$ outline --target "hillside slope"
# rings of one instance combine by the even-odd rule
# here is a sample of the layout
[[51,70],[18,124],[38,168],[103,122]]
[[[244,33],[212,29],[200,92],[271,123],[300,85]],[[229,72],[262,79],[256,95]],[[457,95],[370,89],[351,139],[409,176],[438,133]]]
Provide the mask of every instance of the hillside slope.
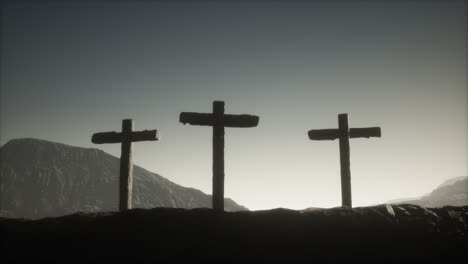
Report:
[[[100,150],[74,147],[58,143],[35,139],[16,139],[9,142],[0,148],[0,208],[2,216],[11,217],[22,217],[35,219],[44,217],[65,215],[77,212],[88,212],[115,211],[118,207],[118,189],[119,159]],[[211,207],[211,197],[196,189],[183,187],[172,182],[157,174],[148,171],[138,166],[134,166],[133,195],[133,204],[135,208],[173,207],[182,208],[188,208]],[[225,207],[227,211],[247,210],[230,199],[225,199]]]

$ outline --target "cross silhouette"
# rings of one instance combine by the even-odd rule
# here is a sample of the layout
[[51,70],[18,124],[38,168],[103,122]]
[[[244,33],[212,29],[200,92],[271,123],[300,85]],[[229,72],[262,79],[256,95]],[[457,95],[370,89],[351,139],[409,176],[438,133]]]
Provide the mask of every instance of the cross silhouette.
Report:
[[109,132],[95,133],[92,137],[92,142],[96,144],[113,143],[122,143],[121,148],[120,168],[119,189],[119,210],[121,211],[133,208],[132,207],[132,189],[133,167],[132,154],[133,142],[144,141],[154,141],[159,140],[159,136],[157,130],[133,131],[133,119],[126,119],[122,121],[122,132]]
[[348,118],[348,114],[338,114],[338,129],[330,129],[310,130],[308,133],[309,139],[314,140],[330,140],[339,139],[341,174],[342,205],[343,206],[352,207],[351,188],[350,154],[349,138],[360,138],[381,137],[381,127],[355,128],[349,128]]
[[213,101],[213,113],[204,113],[182,112],[180,115],[180,122],[184,124],[188,123],[192,125],[211,126],[213,127],[213,192],[212,201],[213,209],[220,212],[224,211],[224,143],[225,127],[237,127],[244,128],[257,126],[259,121],[259,117],[251,115],[234,115],[224,114],[224,109],[225,103],[222,101]]

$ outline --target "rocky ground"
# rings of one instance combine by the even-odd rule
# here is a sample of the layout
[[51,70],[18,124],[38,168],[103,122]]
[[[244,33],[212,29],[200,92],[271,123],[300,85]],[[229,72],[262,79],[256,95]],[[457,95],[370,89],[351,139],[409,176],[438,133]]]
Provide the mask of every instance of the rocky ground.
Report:
[[278,209],[265,211],[216,213],[209,209],[177,209],[171,208],[135,209],[120,213],[75,214],[63,217],[32,220],[1,218],[0,223],[2,246],[2,259],[7,261],[2,263],[21,262],[26,259],[43,260],[50,262],[65,262],[116,261],[147,262],[188,260],[226,262],[245,262],[249,260],[276,261],[292,261],[302,259],[319,263],[326,261],[390,262],[401,263],[436,261],[447,263],[455,263],[468,258],[468,206],[462,207],[425,208],[414,205],[382,205],[374,207],[318,209],[305,211]]

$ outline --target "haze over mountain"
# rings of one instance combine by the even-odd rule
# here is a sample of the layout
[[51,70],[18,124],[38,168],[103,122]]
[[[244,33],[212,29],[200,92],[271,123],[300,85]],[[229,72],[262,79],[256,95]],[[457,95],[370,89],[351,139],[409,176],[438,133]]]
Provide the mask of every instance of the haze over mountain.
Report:
[[[118,207],[118,189],[119,159],[100,150],[75,147],[43,140],[28,138],[11,140],[0,148],[0,216],[30,218],[35,219],[44,217],[64,215],[79,212],[115,211]],[[138,208],[171,207],[188,208],[211,207],[211,196],[196,189],[183,187],[174,183],[155,173],[150,172],[138,166],[134,166],[133,195],[133,207]],[[229,211],[248,210],[229,199],[225,199],[225,209]]]

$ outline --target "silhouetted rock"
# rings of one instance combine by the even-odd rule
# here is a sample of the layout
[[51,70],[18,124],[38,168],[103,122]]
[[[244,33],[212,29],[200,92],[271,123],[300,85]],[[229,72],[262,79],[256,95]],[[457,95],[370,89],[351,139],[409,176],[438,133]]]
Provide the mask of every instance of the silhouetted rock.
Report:
[[116,261],[148,262],[167,261],[178,262],[182,259],[224,263],[228,261],[243,263],[253,260],[290,262],[302,259],[308,262],[343,261],[382,263],[420,263],[424,261],[443,263],[453,263],[464,260],[468,255],[468,207],[423,208],[415,205],[380,205],[375,207],[318,209],[310,212],[302,212],[285,209],[249,212],[216,212],[210,209],[175,209],[171,208],[137,209],[121,212],[89,214],[77,214],[56,218],[47,218],[39,220],[0,219],[0,228],[4,242],[2,260],[20,262],[29,255],[42,260],[52,260],[61,262]]
[[[118,191],[119,159],[100,150],[74,147],[58,143],[35,139],[17,139],[9,142],[0,148],[0,205],[1,215],[5,217],[22,217],[35,219],[50,216],[57,216],[80,212],[93,212],[118,210]],[[196,189],[182,187],[156,174],[135,165],[134,170],[133,207],[138,208],[171,207],[188,208],[211,207],[211,196],[207,195]],[[233,200],[226,199],[225,205],[226,211],[247,210],[245,207],[237,205]]]

